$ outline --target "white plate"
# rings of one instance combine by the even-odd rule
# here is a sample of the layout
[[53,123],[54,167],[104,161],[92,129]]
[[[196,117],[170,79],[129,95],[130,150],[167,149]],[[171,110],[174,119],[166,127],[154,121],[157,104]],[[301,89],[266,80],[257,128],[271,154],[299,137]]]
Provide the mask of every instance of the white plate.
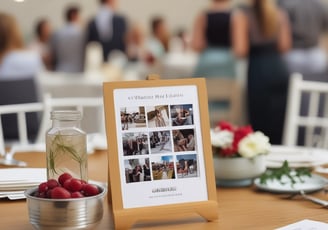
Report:
[[269,168],[275,168],[280,167],[285,160],[289,161],[288,162],[290,167],[294,168],[301,167],[313,167],[321,165],[328,163],[328,150],[324,149],[314,148],[310,148],[297,146],[293,147],[278,145],[273,145],[269,153],[266,157],[266,166]]
[[285,183],[283,184],[279,181],[275,179],[276,180],[268,180],[265,185],[260,183],[260,178],[255,179],[254,183],[257,188],[266,191],[276,193],[297,193],[301,191],[302,190],[305,192],[312,192],[320,190],[327,185],[328,185],[328,180],[325,178],[321,176],[312,173],[312,177],[308,177],[306,176],[302,177],[302,178],[304,182],[298,182],[293,185],[292,184],[289,180],[285,180]]

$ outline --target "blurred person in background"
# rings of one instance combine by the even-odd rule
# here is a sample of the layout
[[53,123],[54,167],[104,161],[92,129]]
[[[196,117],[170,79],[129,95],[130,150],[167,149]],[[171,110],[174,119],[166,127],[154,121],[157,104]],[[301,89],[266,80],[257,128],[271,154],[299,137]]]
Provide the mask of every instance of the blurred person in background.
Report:
[[183,28],[179,28],[173,35],[170,40],[169,48],[170,52],[187,52],[191,51],[190,48],[190,37],[188,33],[187,29]]
[[328,24],[328,12],[327,5],[320,0],[279,0],[278,3],[288,14],[291,26],[293,46],[291,50],[286,55],[286,60],[291,73],[298,72],[304,75],[305,79],[312,80],[321,80],[328,79],[327,74],[327,54],[323,47],[320,47],[320,38],[327,32]]
[[[191,41],[191,47],[199,54],[198,61],[193,72],[194,77],[232,78],[232,79],[236,78],[236,60],[232,48],[232,6],[230,0],[212,0],[207,10],[199,14],[194,23]],[[219,113],[223,110],[227,110],[230,105],[228,101],[209,101],[209,110],[211,114]]]
[[100,6],[98,11],[96,15],[90,22],[87,28],[87,42],[98,42],[101,44],[103,51],[103,58],[104,62],[106,62],[111,51],[116,50],[126,53],[126,43],[127,27],[127,23],[125,17],[115,12],[117,0],[100,0]]
[[36,51],[41,55],[43,63],[48,70],[50,70],[53,68],[52,64],[50,48],[49,45],[50,39],[52,35],[52,27],[48,19],[43,18],[39,20],[38,20],[35,27],[35,38],[30,45],[31,49]]
[[[21,32],[14,17],[6,13],[0,12],[0,89],[0,105],[28,103],[39,101],[39,95],[40,97],[38,84],[36,76],[44,67],[41,57],[37,52],[25,49]],[[3,135],[6,140],[17,140],[19,136],[17,118],[16,114],[9,114],[1,116],[3,128]],[[39,121],[36,113],[26,113],[26,126],[28,134],[28,138],[35,138],[39,128]]]
[[73,73],[83,72],[84,51],[85,36],[80,24],[80,9],[76,6],[71,6],[67,8],[65,16],[66,21],[66,25],[62,28],[55,32],[51,40],[51,50],[53,65],[55,71]]
[[250,2],[250,6],[242,10],[238,10],[234,13],[233,20],[233,34],[234,50],[237,56],[242,57],[248,57],[247,106],[249,120],[254,129],[264,132],[269,137],[272,144],[281,144],[285,113],[289,75],[287,66],[283,59],[283,54],[289,50],[291,45],[291,36],[288,18],[286,14],[280,9],[279,9],[274,1],[266,0],[255,0]]
[[144,31],[141,26],[141,25],[136,23],[132,25],[127,34],[127,47],[126,51],[127,55],[129,61],[134,62],[136,62],[142,60],[145,56],[145,43],[144,45],[145,40],[145,36]]
[[150,56],[156,60],[162,59],[164,55],[168,52],[169,46],[169,42],[170,36],[168,28],[166,22],[164,18],[160,16],[156,16],[151,19],[151,35],[147,42],[146,48],[149,53]]
[[195,21],[191,42],[192,47],[196,52],[200,53],[199,60],[193,75],[199,77],[236,77],[236,61],[230,46],[232,46],[231,39],[231,26],[232,10],[230,0],[212,0],[210,6],[205,12],[201,12]]
[[[282,8],[284,8],[288,14],[290,20],[291,26],[293,45],[292,49],[285,56],[289,69],[290,73],[298,72],[302,74],[305,80],[328,82],[327,50],[325,49],[321,39],[325,37],[328,27],[328,13],[327,4],[320,0],[279,0],[278,2]],[[310,98],[308,94],[303,94],[302,97],[300,115],[306,115],[309,110],[309,104]],[[305,141],[305,128],[300,126],[298,133],[298,145],[304,145]],[[319,116],[324,116],[324,111],[325,99],[323,95],[320,95],[319,110]]]
[[21,32],[18,26],[15,18],[11,15],[4,13],[0,13],[0,79],[7,77],[14,78],[30,77],[34,77],[38,72],[44,68],[40,55],[36,52],[29,50],[25,49]]

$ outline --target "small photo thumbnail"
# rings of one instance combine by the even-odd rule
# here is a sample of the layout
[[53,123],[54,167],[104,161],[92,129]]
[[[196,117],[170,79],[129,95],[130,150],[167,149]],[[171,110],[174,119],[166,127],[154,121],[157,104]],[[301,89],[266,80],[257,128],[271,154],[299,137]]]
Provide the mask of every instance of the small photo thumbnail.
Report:
[[151,157],[151,163],[153,179],[156,180],[171,179],[175,179],[175,172],[174,165],[173,156],[156,156],[156,155]]
[[149,163],[149,158],[139,158],[137,159],[132,159],[124,160],[125,174],[126,183],[140,182],[147,181],[151,181],[151,175]]
[[150,138],[150,153],[152,154],[159,153],[172,152],[172,145],[171,140],[170,131],[166,130],[167,131],[156,131],[150,132],[149,136]]
[[143,132],[135,132],[133,133],[124,133],[122,134],[123,154],[124,156],[139,155],[144,155],[149,154],[148,138],[148,134]]
[[169,126],[170,120],[169,121],[169,116],[168,105],[159,105],[155,106],[150,106],[145,109],[147,109],[147,113],[148,127],[152,128],[157,127],[165,127]]
[[136,128],[141,128],[146,127],[146,123],[145,108],[142,106],[138,106],[140,107],[122,107],[120,110],[121,122],[122,130],[130,130]]
[[171,105],[170,108],[172,126],[178,126],[193,125],[193,108],[192,104],[185,104],[181,105]]
[[188,154],[186,155],[177,155],[176,167],[177,171],[177,178],[185,178],[196,177],[198,176],[197,169],[197,155],[195,154]]

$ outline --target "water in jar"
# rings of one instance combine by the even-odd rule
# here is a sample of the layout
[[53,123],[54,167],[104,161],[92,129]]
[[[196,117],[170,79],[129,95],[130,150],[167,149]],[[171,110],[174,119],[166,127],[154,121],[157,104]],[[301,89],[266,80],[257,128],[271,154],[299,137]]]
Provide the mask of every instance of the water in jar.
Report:
[[62,134],[59,131],[55,134],[49,134],[46,136],[47,166],[47,179],[57,179],[62,173],[66,172],[70,173],[73,177],[81,179],[87,182],[87,164],[86,141],[86,134],[76,134],[72,135]]

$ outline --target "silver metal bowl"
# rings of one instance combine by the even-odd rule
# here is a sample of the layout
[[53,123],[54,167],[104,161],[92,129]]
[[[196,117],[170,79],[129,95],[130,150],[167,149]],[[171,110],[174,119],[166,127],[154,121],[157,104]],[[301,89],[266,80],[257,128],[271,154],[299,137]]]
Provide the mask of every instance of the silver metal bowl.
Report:
[[104,187],[97,185],[101,192],[95,196],[81,198],[59,199],[55,199],[39,198],[32,195],[37,191],[37,187],[25,191],[25,195],[27,200],[29,219],[34,228],[42,230],[45,229],[49,230],[53,229],[60,230],[85,229],[92,229],[99,223],[103,216],[103,211],[104,197],[107,191],[108,190]]

